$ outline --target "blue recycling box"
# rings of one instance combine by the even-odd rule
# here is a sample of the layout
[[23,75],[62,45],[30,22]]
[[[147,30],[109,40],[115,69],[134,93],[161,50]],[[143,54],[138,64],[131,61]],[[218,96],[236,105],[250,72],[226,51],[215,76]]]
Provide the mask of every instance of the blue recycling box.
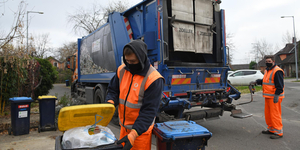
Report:
[[14,136],[20,135],[29,134],[30,124],[30,107],[31,103],[33,100],[29,97],[14,97],[9,99],[11,102],[11,126],[9,130],[9,134],[10,134],[12,130]]
[[197,124],[193,121],[168,121],[170,122],[158,123],[154,124],[153,132],[156,136],[156,141],[157,149],[160,150],[182,150],[187,149],[204,150],[208,140],[212,135],[212,133],[210,132],[205,128]]

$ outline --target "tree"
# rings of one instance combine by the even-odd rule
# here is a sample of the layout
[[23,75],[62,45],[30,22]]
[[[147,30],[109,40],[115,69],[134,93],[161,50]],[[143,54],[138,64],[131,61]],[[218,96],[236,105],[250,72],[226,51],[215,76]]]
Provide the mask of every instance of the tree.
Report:
[[285,34],[283,34],[282,39],[283,44],[285,45],[287,43],[292,43],[293,41],[292,42],[292,37],[290,33],[289,33],[287,30]]
[[235,49],[235,44],[234,46],[233,39],[234,35],[232,33],[228,32],[227,34],[226,32],[226,45],[228,50],[227,53],[227,60],[228,58],[227,62],[230,66],[231,63],[233,58],[233,53]]
[[40,86],[35,89],[34,93],[34,97],[31,98],[35,99],[39,96],[43,95],[47,95],[49,92],[49,90],[53,88],[53,84],[54,84],[57,78],[58,72],[57,72],[55,67],[46,59],[44,59],[36,58],[36,59],[39,63],[41,65],[40,70],[40,75],[39,80],[42,79]]
[[255,61],[251,61],[249,65],[249,69],[255,69],[255,67],[257,64]]
[[272,44],[267,43],[265,39],[263,39],[259,40],[261,41],[257,40],[253,43],[252,42],[252,47],[253,51],[255,54],[255,62],[259,62],[258,61],[263,59],[265,55],[272,55],[272,53],[274,53],[273,47]]
[[[15,39],[20,38],[18,39],[23,39],[24,38],[24,34],[25,30],[23,30],[24,24],[23,22],[25,13],[26,13],[26,6],[27,4],[23,1],[22,0],[19,4],[18,8],[16,12],[14,12],[15,16],[10,30],[7,31],[9,32],[3,31],[1,31],[0,36],[0,54],[3,55],[7,55],[5,49],[4,49],[6,45],[13,41]],[[4,15],[4,13],[1,14]],[[4,1],[3,3],[5,3]]]
[[30,37],[30,44],[28,46],[29,54],[30,54],[35,57],[40,58],[44,58],[46,54],[50,52],[51,50],[49,42],[50,41],[49,37],[49,33],[44,33],[46,34],[40,34],[33,36],[35,37]]
[[106,22],[109,13],[116,11],[122,12],[126,10],[128,8],[128,4],[125,2],[120,0],[117,2],[113,2],[108,5],[110,6],[104,7],[96,3],[93,4],[91,8],[86,9],[82,8],[76,9],[75,13],[73,13],[69,15],[68,16],[69,23],[73,23],[73,31],[77,34],[90,34]]
[[63,46],[57,49],[55,58],[60,61],[65,61],[66,59],[66,57],[70,56],[77,52],[77,42],[71,42],[67,43],[64,43]]

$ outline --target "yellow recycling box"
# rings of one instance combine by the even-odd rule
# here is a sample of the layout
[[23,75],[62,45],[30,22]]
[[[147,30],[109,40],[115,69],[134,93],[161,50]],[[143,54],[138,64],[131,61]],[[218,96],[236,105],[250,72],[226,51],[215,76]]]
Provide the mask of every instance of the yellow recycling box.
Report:
[[[58,128],[60,131],[64,131],[68,130],[72,128],[90,125],[96,124],[94,123],[98,121],[97,125],[106,126],[107,126],[112,118],[115,111],[115,107],[113,105],[109,104],[90,104],[88,105],[81,105],[65,107],[60,110],[58,118]],[[96,120],[95,118],[96,115]]]

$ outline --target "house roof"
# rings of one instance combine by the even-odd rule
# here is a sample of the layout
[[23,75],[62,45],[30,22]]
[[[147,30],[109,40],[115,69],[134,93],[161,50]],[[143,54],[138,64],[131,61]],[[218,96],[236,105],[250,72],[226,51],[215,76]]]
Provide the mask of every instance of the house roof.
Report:
[[[295,52],[294,48],[294,44],[292,43],[287,43],[285,47],[275,54],[275,61],[278,65],[290,63],[294,63],[295,61],[295,57],[294,52]],[[282,60],[281,61],[280,55],[286,55],[286,57]],[[298,44],[297,45],[298,47]]]
[[231,70],[238,70],[245,69],[249,69],[249,64],[236,64],[234,65],[235,64],[231,65]]
[[46,58],[49,60],[50,59],[56,60],[55,61],[60,63],[64,63],[64,61],[60,61],[56,59],[55,58],[50,56],[51,57]]
[[[273,55],[275,55],[275,60],[276,64],[280,65],[283,64],[291,63],[295,63],[295,59],[294,55],[295,57],[294,50],[294,44],[292,43],[287,43],[284,48],[279,51]],[[263,59],[262,60],[258,62],[258,65],[262,67],[266,66],[265,63],[265,58]],[[286,55],[286,57],[282,60],[281,61],[280,55]],[[297,48],[299,44],[299,43],[298,41],[297,44]]]

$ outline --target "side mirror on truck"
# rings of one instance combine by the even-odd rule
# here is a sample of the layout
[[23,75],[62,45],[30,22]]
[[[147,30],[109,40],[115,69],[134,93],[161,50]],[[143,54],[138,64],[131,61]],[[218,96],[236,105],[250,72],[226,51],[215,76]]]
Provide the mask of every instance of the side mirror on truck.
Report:
[[75,66],[76,60],[75,61],[76,56],[74,55],[70,56],[69,55],[66,59],[66,67],[67,69],[71,69],[73,72],[75,70],[76,64]]

